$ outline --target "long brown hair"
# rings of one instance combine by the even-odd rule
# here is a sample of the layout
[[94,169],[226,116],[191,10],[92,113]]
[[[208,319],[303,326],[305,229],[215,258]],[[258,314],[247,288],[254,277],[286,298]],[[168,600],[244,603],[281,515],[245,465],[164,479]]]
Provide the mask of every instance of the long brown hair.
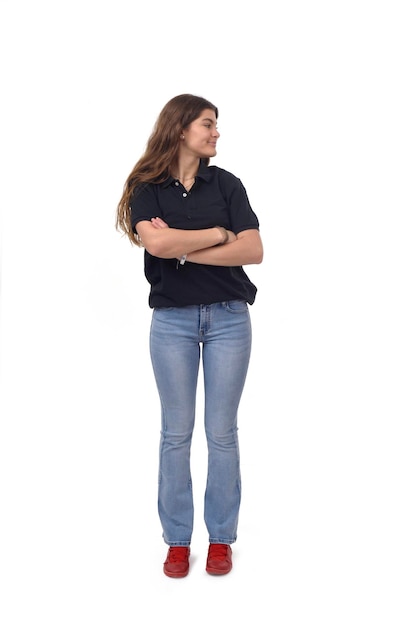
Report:
[[[170,175],[170,167],[177,161],[180,137],[181,132],[200,116],[201,112],[205,109],[213,110],[217,120],[218,114],[217,107],[204,98],[190,94],[182,94],[171,99],[164,107],[158,117],[143,154],[129,175],[125,183],[122,196],[117,207],[116,228],[130,239],[133,244],[141,246],[140,240],[132,228],[130,216],[130,203],[136,187],[143,183],[160,183],[166,180]],[[205,158],[201,161],[208,165],[210,158]]]

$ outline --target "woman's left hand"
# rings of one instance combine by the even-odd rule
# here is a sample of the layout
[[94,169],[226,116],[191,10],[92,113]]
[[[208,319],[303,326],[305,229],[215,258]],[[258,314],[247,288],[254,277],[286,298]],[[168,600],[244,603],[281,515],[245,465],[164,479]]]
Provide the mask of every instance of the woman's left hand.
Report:
[[150,222],[155,228],[160,229],[165,228],[169,228],[169,226],[163,219],[159,217],[154,217],[156,218],[151,218]]

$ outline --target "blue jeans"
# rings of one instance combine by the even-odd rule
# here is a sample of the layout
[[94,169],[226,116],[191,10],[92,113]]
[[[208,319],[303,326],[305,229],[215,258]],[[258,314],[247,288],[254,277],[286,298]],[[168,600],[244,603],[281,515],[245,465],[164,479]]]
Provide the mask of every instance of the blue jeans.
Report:
[[204,503],[204,518],[210,542],[231,544],[236,540],[238,519],[241,497],[241,485],[237,419],[238,408],[245,382],[250,358],[252,333],[248,305],[245,301],[236,300],[206,305],[165,308],[157,308],[153,310],[150,334],[150,353],[161,404],[161,426],[158,486],[158,511],[162,526],[164,542],[172,546],[190,546],[193,529],[194,511],[190,462],[191,443],[195,420],[197,382],[201,355],[204,375],[204,426],[208,449],[208,467]]

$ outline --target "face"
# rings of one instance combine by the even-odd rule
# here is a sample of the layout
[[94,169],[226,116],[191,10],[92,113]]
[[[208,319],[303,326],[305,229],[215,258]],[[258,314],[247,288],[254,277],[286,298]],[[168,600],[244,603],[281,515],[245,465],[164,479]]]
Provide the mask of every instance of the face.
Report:
[[216,144],[220,134],[217,129],[217,121],[214,112],[210,109],[205,109],[198,118],[191,123],[183,132],[184,138],[181,142],[182,150],[190,153],[199,158],[209,158],[217,155]]

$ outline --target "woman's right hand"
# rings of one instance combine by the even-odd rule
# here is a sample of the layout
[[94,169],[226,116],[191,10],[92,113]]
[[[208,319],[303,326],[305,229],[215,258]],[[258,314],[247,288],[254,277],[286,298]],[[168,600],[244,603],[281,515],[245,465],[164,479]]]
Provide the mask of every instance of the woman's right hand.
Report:
[[236,240],[237,238],[234,232],[226,229],[226,230],[228,237],[227,243],[230,243]]

